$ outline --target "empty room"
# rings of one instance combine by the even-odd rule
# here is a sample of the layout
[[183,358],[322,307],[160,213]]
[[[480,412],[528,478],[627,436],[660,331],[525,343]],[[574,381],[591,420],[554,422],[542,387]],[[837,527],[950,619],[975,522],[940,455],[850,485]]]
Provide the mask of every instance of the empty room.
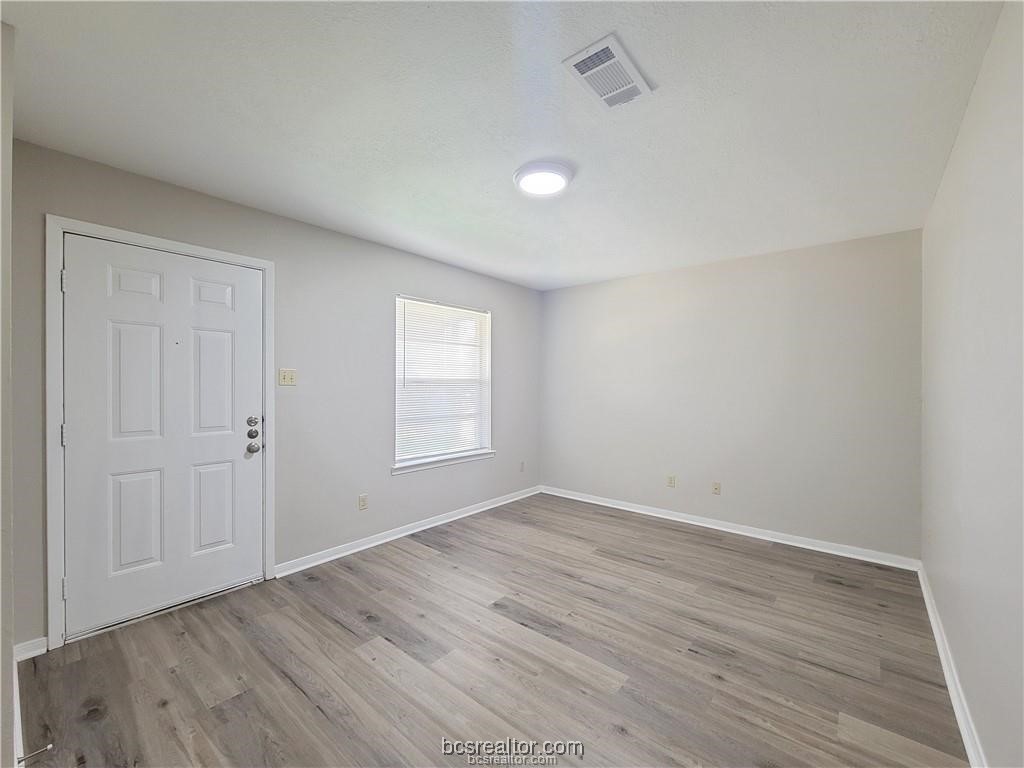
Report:
[[39,2],[3,0],[0,54],[0,767],[611,766],[1024,768],[1024,2]]

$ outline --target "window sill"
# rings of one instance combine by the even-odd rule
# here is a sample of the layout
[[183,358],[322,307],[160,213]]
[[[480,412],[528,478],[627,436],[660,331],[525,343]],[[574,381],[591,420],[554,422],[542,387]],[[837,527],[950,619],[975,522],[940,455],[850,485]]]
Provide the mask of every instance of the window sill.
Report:
[[476,451],[433,458],[417,459],[402,462],[392,467],[392,475],[397,475],[429,469],[484,459],[493,458],[496,452],[490,448]]

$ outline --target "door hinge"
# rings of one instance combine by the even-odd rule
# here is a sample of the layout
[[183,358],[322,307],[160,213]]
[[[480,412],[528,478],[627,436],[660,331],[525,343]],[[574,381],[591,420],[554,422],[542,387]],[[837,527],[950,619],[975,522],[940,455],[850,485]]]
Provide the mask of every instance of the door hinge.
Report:
[[60,274],[60,287],[62,292],[66,293],[67,287],[67,269],[61,269]]
[[67,423],[62,423],[60,433],[61,447],[67,447]]
[[61,583],[62,591],[62,599],[67,601],[68,594],[67,581],[67,577],[62,577]]

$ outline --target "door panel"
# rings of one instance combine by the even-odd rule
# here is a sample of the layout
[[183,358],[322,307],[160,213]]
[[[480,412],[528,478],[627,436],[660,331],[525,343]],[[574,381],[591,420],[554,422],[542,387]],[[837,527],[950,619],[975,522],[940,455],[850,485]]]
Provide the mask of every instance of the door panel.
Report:
[[114,573],[162,562],[163,545],[163,505],[162,472],[158,470],[144,472],[131,472],[112,476],[110,521],[112,562],[110,570]]
[[233,332],[227,331],[193,329],[193,395],[192,408],[196,433],[219,431],[231,430],[233,391]]
[[65,540],[67,585],[66,634],[70,637],[262,576],[264,454],[248,454],[247,416],[263,417],[262,273],[257,270],[77,235],[65,235],[66,285],[64,323],[66,451]]
[[153,437],[161,434],[163,365],[162,346],[162,328],[158,325],[138,323],[110,322],[110,386],[112,434],[114,438]]
[[230,545],[233,541],[234,468],[232,462],[220,463],[193,467],[194,531],[194,553]]

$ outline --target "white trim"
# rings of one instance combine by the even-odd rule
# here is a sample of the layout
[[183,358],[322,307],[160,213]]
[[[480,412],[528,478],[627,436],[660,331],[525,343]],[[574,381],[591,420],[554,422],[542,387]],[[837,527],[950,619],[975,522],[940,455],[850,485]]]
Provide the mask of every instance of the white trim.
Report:
[[274,407],[276,388],[274,346],[274,263],[268,260],[250,257],[47,214],[46,218],[45,327],[46,393],[46,496],[47,570],[47,648],[61,647],[65,641],[65,617],[61,586],[65,573],[64,506],[64,449],[61,445],[60,433],[63,420],[63,296],[61,288],[61,272],[64,260],[64,234],[76,234],[260,270],[263,274],[264,437],[263,540],[263,572],[265,578],[273,578],[275,570],[275,481]]
[[47,652],[47,637],[40,637],[16,644],[13,651],[15,663],[29,659],[43,654]]
[[906,570],[918,571],[921,566],[920,560],[899,555],[783,533],[689,514],[670,510],[606,498],[578,492],[545,486],[541,486],[541,492],[598,505],[676,521],[798,547],[885,565]]
[[63,307],[61,287],[61,274],[63,263],[63,221],[47,214],[46,221],[45,319],[45,342],[46,412],[45,435],[46,457],[47,621],[48,647],[55,648],[64,644],[65,616],[61,587],[64,574],[64,451],[61,445],[61,429],[63,421]]
[[280,577],[337,559],[408,535],[423,530],[525,498],[541,492],[540,486],[535,486],[449,512],[376,534],[348,543],[279,564],[275,576]]
[[480,449],[473,451],[446,455],[438,457],[431,457],[416,459],[412,459],[395,464],[392,468],[392,475],[396,475],[428,469],[495,457],[495,451],[491,449]]
[[263,544],[263,573],[265,579],[274,578],[276,567],[276,513],[275,509],[276,489],[276,370],[274,316],[275,294],[275,273],[273,262],[260,259],[263,264],[263,290],[264,308],[263,341],[264,363],[264,420],[262,426],[264,453],[264,480],[263,497],[264,519]]
[[923,566],[919,571],[920,583],[946,683],[947,689],[959,728],[970,765],[976,768],[983,768],[988,765],[979,736],[970,713],[966,698],[959,679],[956,667],[925,570]]

